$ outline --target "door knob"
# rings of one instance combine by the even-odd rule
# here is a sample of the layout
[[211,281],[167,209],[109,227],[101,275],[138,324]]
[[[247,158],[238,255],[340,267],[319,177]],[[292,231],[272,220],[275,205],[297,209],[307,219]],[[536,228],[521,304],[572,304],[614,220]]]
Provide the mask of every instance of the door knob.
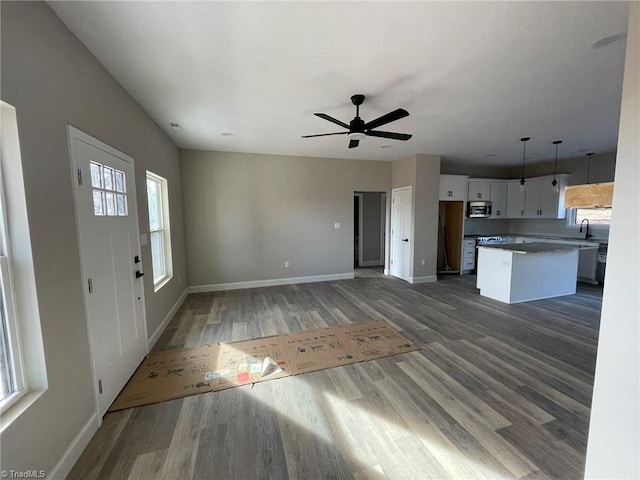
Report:
[[406,239],[402,239],[403,242],[408,242],[409,241],[408,238]]
[[136,271],[135,277],[138,278],[142,278],[140,277],[144,276],[144,273],[139,272],[141,271]]

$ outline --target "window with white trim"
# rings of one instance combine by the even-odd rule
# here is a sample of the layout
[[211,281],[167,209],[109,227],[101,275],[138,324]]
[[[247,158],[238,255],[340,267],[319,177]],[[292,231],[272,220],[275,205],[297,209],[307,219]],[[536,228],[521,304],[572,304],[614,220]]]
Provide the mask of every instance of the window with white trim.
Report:
[[0,413],[5,411],[25,394],[27,389],[24,374],[24,365],[21,346],[19,325],[14,302],[14,285],[12,277],[11,268],[5,191],[4,186],[5,182],[3,166],[4,158],[0,164]]
[[608,228],[611,222],[612,209],[609,207],[594,207],[592,208],[574,208],[568,209],[569,214],[568,219],[570,226],[579,227],[585,219],[589,221],[590,227],[603,228]]
[[146,175],[149,218],[149,237],[151,248],[154,285],[154,291],[157,291],[171,279],[173,274],[172,263],[168,198],[168,181],[162,177],[151,172],[147,171]]

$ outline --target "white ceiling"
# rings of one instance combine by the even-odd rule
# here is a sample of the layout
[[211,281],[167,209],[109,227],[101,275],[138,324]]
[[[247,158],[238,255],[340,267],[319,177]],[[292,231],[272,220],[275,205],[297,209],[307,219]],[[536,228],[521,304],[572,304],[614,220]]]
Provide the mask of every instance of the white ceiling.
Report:
[[[453,162],[498,165],[520,164],[522,157],[521,137],[530,136],[526,154],[532,162],[554,158],[553,140],[562,139],[560,157],[576,157],[583,148],[597,153],[616,149],[624,59],[624,42],[596,50],[590,44],[605,36],[627,30],[627,4],[614,2],[220,2],[49,2],[52,9],[160,126],[182,148],[344,158],[390,160],[417,153],[438,154]],[[346,135],[304,139],[300,135],[342,131],[340,127],[312,115],[320,111],[348,123],[356,114],[349,97],[356,92],[367,96],[360,113],[365,122],[397,108],[406,108],[411,115],[380,129],[414,134],[407,142],[368,137],[355,149],[348,149]],[[170,129],[171,122],[179,123],[183,130]]]

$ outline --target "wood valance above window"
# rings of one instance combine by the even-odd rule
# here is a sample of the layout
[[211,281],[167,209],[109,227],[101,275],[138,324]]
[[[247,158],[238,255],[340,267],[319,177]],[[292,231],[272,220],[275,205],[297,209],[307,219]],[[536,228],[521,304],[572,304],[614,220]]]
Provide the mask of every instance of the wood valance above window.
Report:
[[595,208],[599,207],[603,208],[612,206],[614,182],[609,182],[605,183],[600,183],[580,185],[575,185],[567,186],[565,190],[565,208]]

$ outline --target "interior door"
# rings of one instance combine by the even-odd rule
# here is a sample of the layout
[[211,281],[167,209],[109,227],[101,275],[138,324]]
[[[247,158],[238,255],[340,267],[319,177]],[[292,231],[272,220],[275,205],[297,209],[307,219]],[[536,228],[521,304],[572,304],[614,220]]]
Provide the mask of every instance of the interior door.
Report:
[[144,306],[136,196],[133,159],[69,126],[69,140],[74,177],[76,210],[78,224],[87,316],[98,409],[99,415],[103,416],[115,398],[147,353],[147,339],[144,317]]
[[411,221],[412,213],[411,195],[412,191],[410,186],[392,190],[391,235],[391,253],[390,274],[407,281],[411,281],[411,260],[410,243],[412,239],[411,231],[412,227]]

